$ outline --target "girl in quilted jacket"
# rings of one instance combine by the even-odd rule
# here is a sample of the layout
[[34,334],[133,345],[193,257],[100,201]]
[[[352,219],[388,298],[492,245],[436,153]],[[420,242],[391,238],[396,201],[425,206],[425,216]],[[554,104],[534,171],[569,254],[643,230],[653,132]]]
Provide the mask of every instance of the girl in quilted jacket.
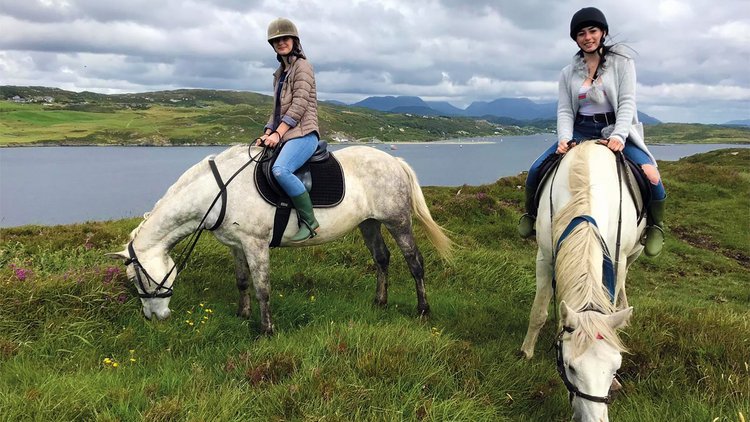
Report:
[[579,48],[571,64],[562,70],[560,79],[557,118],[558,142],[552,146],[536,160],[529,171],[526,183],[526,213],[519,223],[519,232],[522,237],[530,237],[534,232],[536,210],[534,197],[539,181],[539,169],[545,159],[553,154],[565,154],[578,140],[597,139],[614,152],[622,151],[626,156],[641,167],[651,184],[651,198],[648,208],[649,218],[643,241],[645,246],[644,251],[647,256],[656,256],[661,252],[663,241],[663,219],[666,194],[658,171],[656,162],[645,144],[641,125],[638,121],[635,99],[636,76],[633,60],[622,46],[603,44],[608,33],[608,26],[605,16],[599,9],[588,7],[575,12],[570,25],[570,35]]
[[274,110],[269,119],[263,134],[255,143],[273,148],[284,145],[272,168],[273,175],[292,201],[299,217],[300,229],[290,240],[294,242],[301,242],[315,236],[319,225],[314,215],[311,199],[303,184],[294,174],[314,153],[318,145],[319,135],[316,88],[314,72],[302,49],[296,26],[289,19],[277,18],[268,25],[267,40],[274,50],[280,64],[274,74]]

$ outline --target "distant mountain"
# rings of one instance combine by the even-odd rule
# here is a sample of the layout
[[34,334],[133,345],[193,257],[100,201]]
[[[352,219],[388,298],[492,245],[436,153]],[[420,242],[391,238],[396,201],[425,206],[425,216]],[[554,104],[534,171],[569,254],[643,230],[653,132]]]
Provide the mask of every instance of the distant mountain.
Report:
[[420,97],[412,96],[372,96],[353,104],[351,106],[368,108],[380,111],[389,112],[398,107],[421,107],[430,108]]
[[724,125],[733,126],[746,126],[750,127],[750,119],[745,119],[741,120],[734,120],[724,123]]
[[477,101],[468,106],[466,110],[466,115],[471,116],[479,116],[488,115],[506,117],[518,120],[530,120],[537,119],[552,118],[556,115],[557,103],[536,103],[526,98],[500,98],[489,102]]
[[[389,96],[381,97],[373,96],[352,105],[392,113],[407,113],[433,116],[434,115],[463,116],[480,118],[497,117],[504,118],[503,124],[527,125],[534,121],[539,121],[548,126],[548,121],[556,118],[557,102],[537,103],[527,98],[500,98],[489,102],[481,101],[473,102],[464,110],[454,106],[448,102],[424,101],[419,97],[411,96]],[[661,124],[660,120],[639,111],[639,121],[646,125]],[[502,121],[495,119],[489,119],[498,123]]]
[[454,106],[448,102],[442,101],[427,101],[426,104],[431,108],[437,111],[441,114],[451,116],[463,116],[466,114],[464,110]]
[[320,102],[338,106],[344,106],[348,107],[350,105],[346,103],[341,101],[335,100],[322,100]]

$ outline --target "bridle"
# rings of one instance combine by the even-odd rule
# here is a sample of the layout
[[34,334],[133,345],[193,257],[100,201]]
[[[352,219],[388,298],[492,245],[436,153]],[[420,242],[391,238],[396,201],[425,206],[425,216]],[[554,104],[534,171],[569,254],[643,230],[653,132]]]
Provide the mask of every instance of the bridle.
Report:
[[[169,277],[176,267],[175,264],[159,283],[150,276],[137,257],[133,245],[133,241],[128,243],[128,251],[129,257],[124,263],[126,266],[132,264],[134,265],[136,274],[135,278],[140,288],[138,295],[141,298],[165,298],[173,296],[173,288],[165,285]],[[149,294],[142,279],[141,274],[142,273],[150,283],[156,284],[157,287]],[[163,292],[158,292],[163,289],[166,290]]]
[[[572,402],[575,397],[598,403],[603,403],[608,405],[612,403],[614,399],[613,399],[611,387],[606,396],[595,396],[583,392],[569,380],[564,364],[562,338],[565,333],[570,333],[574,332],[574,328],[565,325],[556,337],[554,345],[556,352],[556,369],[569,393],[569,401]],[[619,377],[616,373],[614,378]]]
[[[209,158],[209,164],[215,179],[219,187],[219,191],[195,230],[191,234],[187,245],[181,252],[178,259],[179,265],[175,262],[159,283],[148,273],[138,259],[133,245],[135,237],[128,244],[128,259],[123,263],[127,266],[133,263],[136,275],[135,279],[140,289],[137,295],[141,298],[167,298],[173,295],[173,286],[165,286],[172,272],[180,273],[185,267],[201,235],[206,228],[204,224],[209,214],[219,199],[222,198],[221,210],[216,222],[208,230],[213,231],[220,227],[225,215],[227,200],[227,187],[231,181],[253,162],[259,163],[268,160],[266,151],[269,147],[264,145],[263,150],[254,156],[251,155],[249,161],[242,166],[224,183],[214,162],[213,156]],[[149,283],[155,284],[156,288],[149,293],[141,273]]]

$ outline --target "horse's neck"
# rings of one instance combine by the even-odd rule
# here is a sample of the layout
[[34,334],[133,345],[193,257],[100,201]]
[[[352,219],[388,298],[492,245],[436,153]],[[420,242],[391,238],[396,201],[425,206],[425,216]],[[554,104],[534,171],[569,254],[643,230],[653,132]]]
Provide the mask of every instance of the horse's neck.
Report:
[[[568,175],[569,200],[555,212],[555,239],[559,239],[561,235],[575,217],[586,215],[592,216],[596,221],[601,233],[604,237],[610,223],[608,192],[612,183],[616,186],[616,178],[611,180],[611,170],[605,166],[612,166],[608,151],[592,143],[586,143],[575,148],[569,159],[565,162],[561,172]],[[592,307],[607,313],[612,311],[608,295],[602,290],[602,251],[595,233],[596,229],[587,223],[580,223],[566,239],[556,259],[556,268],[559,290],[558,300],[564,300],[575,310]]]

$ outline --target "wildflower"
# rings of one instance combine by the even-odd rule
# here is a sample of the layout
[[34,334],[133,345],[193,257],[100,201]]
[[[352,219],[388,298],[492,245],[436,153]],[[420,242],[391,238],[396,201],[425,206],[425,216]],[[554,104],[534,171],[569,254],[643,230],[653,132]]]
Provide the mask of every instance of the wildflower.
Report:
[[204,307],[204,303],[200,303],[199,305],[200,307]]
[[128,298],[128,297],[125,293],[118,295],[117,300],[118,303],[122,304],[126,302]]
[[316,301],[314,294],[312,297],[311,295],[309,299],[310,301],[311,302],[315,302],[315,299]]
[[16,277],[17,277],[19,281],[25,281],[32,273],[32,271],[30,270],[25,269],[21,268],[14,268],[14,273]]
[[211,314],[209,313],[213,313],[213,310],[209,308],[205,309],[205,312]]
[[136,359],[132,357],[129,359],[131,363],[135,363],[136,361]]
[[129,352],[131,355],[135,353],[135,350],[134,349],[130,349]]
[[105,358],[103,361],[104,364],[111,364],[112,362],[113,361],[109,358]]
[[188,314],[192,314],[192,311],[190,310],[187,311]]
[[113,368],[116,368],[120,365],[116,362],[113,362],[112,365]]
[[208,316],[204,316],[203,318],[204,320],[208,320],[210,318]]

